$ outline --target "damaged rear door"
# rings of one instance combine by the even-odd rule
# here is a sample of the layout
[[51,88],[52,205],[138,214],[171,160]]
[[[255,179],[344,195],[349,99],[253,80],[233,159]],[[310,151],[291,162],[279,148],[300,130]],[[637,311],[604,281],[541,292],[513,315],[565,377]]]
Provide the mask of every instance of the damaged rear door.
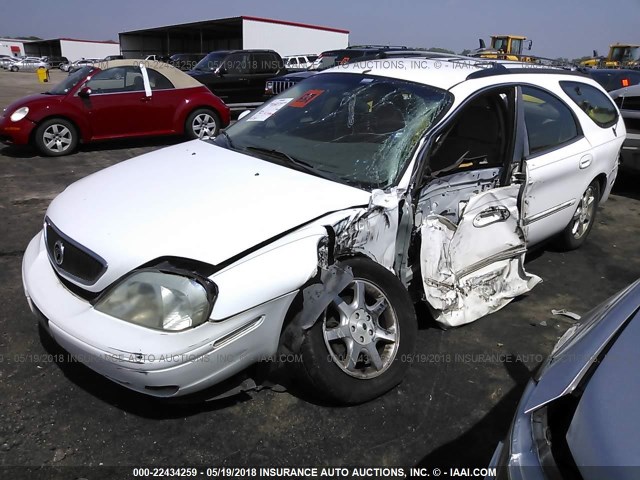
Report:
[[448,327],[466,324],[501,308],[514,298],[530,290],[540,279],[525,272],[523,267],[526,245],[520,206],[527,185],[525,172],[521,170],[520,136],[522,122],[518,118],[516,87],[504,87],[481,93],[464,104],[438,135],[427,157],[426,184],[420,191],[417,202],[416,231],[420,239],[419,259],[424,295],[437,321]]

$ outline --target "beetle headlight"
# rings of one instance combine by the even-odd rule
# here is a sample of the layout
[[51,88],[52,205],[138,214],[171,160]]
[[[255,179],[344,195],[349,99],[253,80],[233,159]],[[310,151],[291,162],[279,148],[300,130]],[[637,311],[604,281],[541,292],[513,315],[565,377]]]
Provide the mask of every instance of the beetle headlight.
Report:
[[197,326],[208,320],[216,294],[215,285],[207,279],[193,277],[176,273],[151,270],[143,270],[130,275],[98,301],[94,308],[103,313],[144,327],[172,331],[178,331]]
[[14,122],[17,122],[23,119],[27,115],[29,111],[29,107],[22,107],[18,109],[10,116],[10,120]]

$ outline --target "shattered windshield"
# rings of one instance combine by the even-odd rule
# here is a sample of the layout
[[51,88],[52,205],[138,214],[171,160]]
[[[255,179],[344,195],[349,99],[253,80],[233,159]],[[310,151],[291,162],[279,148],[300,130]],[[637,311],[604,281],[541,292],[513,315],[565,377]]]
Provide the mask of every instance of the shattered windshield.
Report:
[[446,91],[425,85],[388,78],[346,73],[329,73],[315,76],[295,85],[229,128],[226,134],[217,138],[215,143],[298,169],[304,167],[310,173],[361,188],[385,188],[395,184],[409,161],[421,137],[450,105],[452,96]]
[[70,75],[64,80],[54,87],[48,93],[52,95],[65,95],[72,89],[80,82],[84,80],[94,69],[92,66],[88,66],[76,71]]

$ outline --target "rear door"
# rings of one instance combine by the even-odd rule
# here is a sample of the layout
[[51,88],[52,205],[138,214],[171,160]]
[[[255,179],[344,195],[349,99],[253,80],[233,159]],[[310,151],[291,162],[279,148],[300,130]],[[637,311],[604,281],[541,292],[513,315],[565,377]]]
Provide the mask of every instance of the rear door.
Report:
[[448,327],[468,323],[501,308],[514,298],[530,290],[539,281],[538,277],[525,273],[523,265],[527,242],[522,228],[521,203],[527,184],[526,175],[513,176],[512,167],[520,158],[517,115],[515,87],[504,87],[480,95],[463,105],[439,132],[428,155],[426,174],[428,178],[419,194],[416,218],[416,228],[420,238],[420,266],[424,294],[437,321]]
[[528,172],[528,184],[524,207],[524,228],[530,244],[536,244],[563,230],[569,223],[577,207],[577,203],[586,187],[595,176],[592,172],[593,158],[591,151],[592,146],[582,133],[580,126],[571,109],[560,99],[552,93],[537,87],[523,86],[521,90],[520,104],[525,118],[527,137],[526,165]]

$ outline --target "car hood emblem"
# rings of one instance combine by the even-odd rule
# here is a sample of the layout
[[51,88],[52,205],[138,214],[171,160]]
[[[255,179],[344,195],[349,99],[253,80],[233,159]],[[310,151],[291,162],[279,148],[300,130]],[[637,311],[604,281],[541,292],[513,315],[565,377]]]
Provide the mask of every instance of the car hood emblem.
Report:
[[54,260],[58,266],[62,265],[62,264],[64,260],[64,249],[65,247],[63,242],[59,240],[55,242],[53,250],[53,254]]

